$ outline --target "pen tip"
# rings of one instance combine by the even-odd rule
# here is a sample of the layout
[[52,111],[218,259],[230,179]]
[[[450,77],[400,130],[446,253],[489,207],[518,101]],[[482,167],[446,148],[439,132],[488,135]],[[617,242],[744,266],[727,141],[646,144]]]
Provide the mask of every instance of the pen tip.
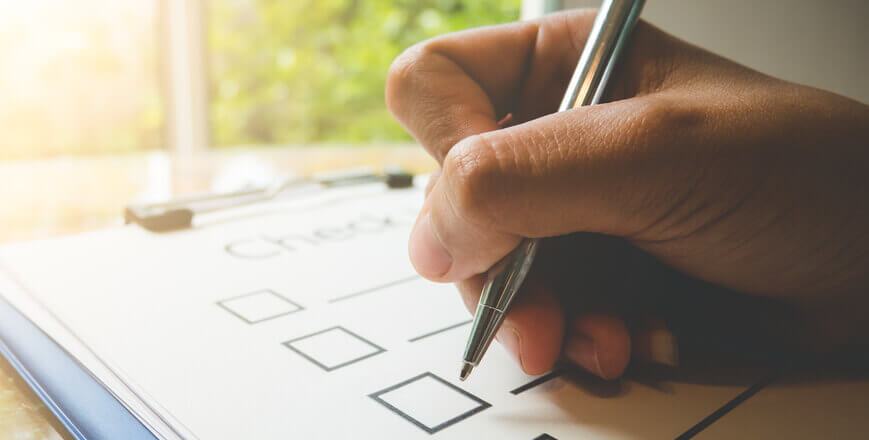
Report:
[[469,376],[473,369],[473,365],[469,363],[465,362],[462,366],[460,374],[460,379],[461,381],[465,381]]

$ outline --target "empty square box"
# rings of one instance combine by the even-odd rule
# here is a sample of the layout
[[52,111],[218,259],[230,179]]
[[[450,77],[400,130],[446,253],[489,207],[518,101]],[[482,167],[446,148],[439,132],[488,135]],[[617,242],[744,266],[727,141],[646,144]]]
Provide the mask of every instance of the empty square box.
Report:
[[436,376],[431,373],[427,372],[370,395],[371,398],[428,433],[432,434],[461,421],[491,406],[490,404]]
[[326,371],[331,371],[371,357],[384,352],[383,348],[340,326],[336,326],[288,341],[282,344]]
[[253,324],[290,314],[304,309],[303,307],[269,289],[264,289],[255,292],[220,301],[217,304],[232,314],[249,324]]

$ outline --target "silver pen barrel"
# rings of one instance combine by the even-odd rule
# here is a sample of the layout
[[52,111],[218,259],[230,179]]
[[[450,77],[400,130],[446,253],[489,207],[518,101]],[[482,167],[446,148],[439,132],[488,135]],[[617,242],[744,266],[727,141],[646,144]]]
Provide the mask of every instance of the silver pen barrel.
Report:
[[473,366],[477,365],[493,339],[510,305],[515,297],[529,270],[536,254],[538,245],[538,239],[524,239],[513,251],[498,262],[490,271],[482,292],[480,301],[476,311],[470,337],[463,358],[464,362]]
[[596,18],[558,111],[564,111],[572,108],[600,103],[606,84],[619,57],[627,42],[634,25],[646,0],[604,0]]
[[[558,111],[564,111],[576,107],[595,104],[600,101],[609,78],[627,41],[646,0],[604,0],[596,18]],[[465,380],[479,363],[492,341],[533,262],[538,246],[538,239],[523,239],[519,246],[490,269],[474,319],[470,336],[464,353],[460,379]]]

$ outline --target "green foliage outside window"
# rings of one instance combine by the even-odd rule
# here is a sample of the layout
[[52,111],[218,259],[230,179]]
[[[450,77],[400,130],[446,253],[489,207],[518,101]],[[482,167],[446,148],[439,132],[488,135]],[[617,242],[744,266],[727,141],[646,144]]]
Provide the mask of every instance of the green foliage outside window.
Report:
[[356,143],[402,141],[410,139],[386,111],[383,95],[386,71],[391,62],[401,51],[415,43],[440,34],[468,28],[517,20],[521,0],[213,0],[208,3],[209,90],[212,144],[218,146],[318,143]]

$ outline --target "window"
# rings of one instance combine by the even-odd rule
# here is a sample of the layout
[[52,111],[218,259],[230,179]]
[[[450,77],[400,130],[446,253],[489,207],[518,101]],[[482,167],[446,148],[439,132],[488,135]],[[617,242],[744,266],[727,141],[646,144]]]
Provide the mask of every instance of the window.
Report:
[[405,141],[411,139],[387,113],[383,96],[385,73],[392,60],[404,49],[417,42],[443,33],[519,19],[520,0],[212,0],[207,3],[207,60],[209,79],[209,110],[212,145],[218,147],[245,145],[332,143],[359,143]]
[[[394,57],[407,47],[431,36],[472,27],[516,20],[524,9],[542,2],[512,0],[84,0],[34,0],[23,2],[1,2],[0,24],[0,176],[16,186],[5,194],[0,210],[0,242],[66,234],[120,223],[119,214],[127,203],[163,200],[179,193],[235,189],[265,185],[279,173],[308,173],[350,166],[398,164],[415,172],[428,172],[435,165],[390,116],[382,98],[386,72]],[[343,148],[267,148],[272,146],[342,144]],[[358,145],[376,145],[380,148],[359,149]]]
[[155,1],[78,0],[74,2],[59,0],[32,0],[23,2],[4,2],[0,9],[0,98],[0,160],[66,155],[114,153],[161,148],[163,113],[161,99],[156,34]]

